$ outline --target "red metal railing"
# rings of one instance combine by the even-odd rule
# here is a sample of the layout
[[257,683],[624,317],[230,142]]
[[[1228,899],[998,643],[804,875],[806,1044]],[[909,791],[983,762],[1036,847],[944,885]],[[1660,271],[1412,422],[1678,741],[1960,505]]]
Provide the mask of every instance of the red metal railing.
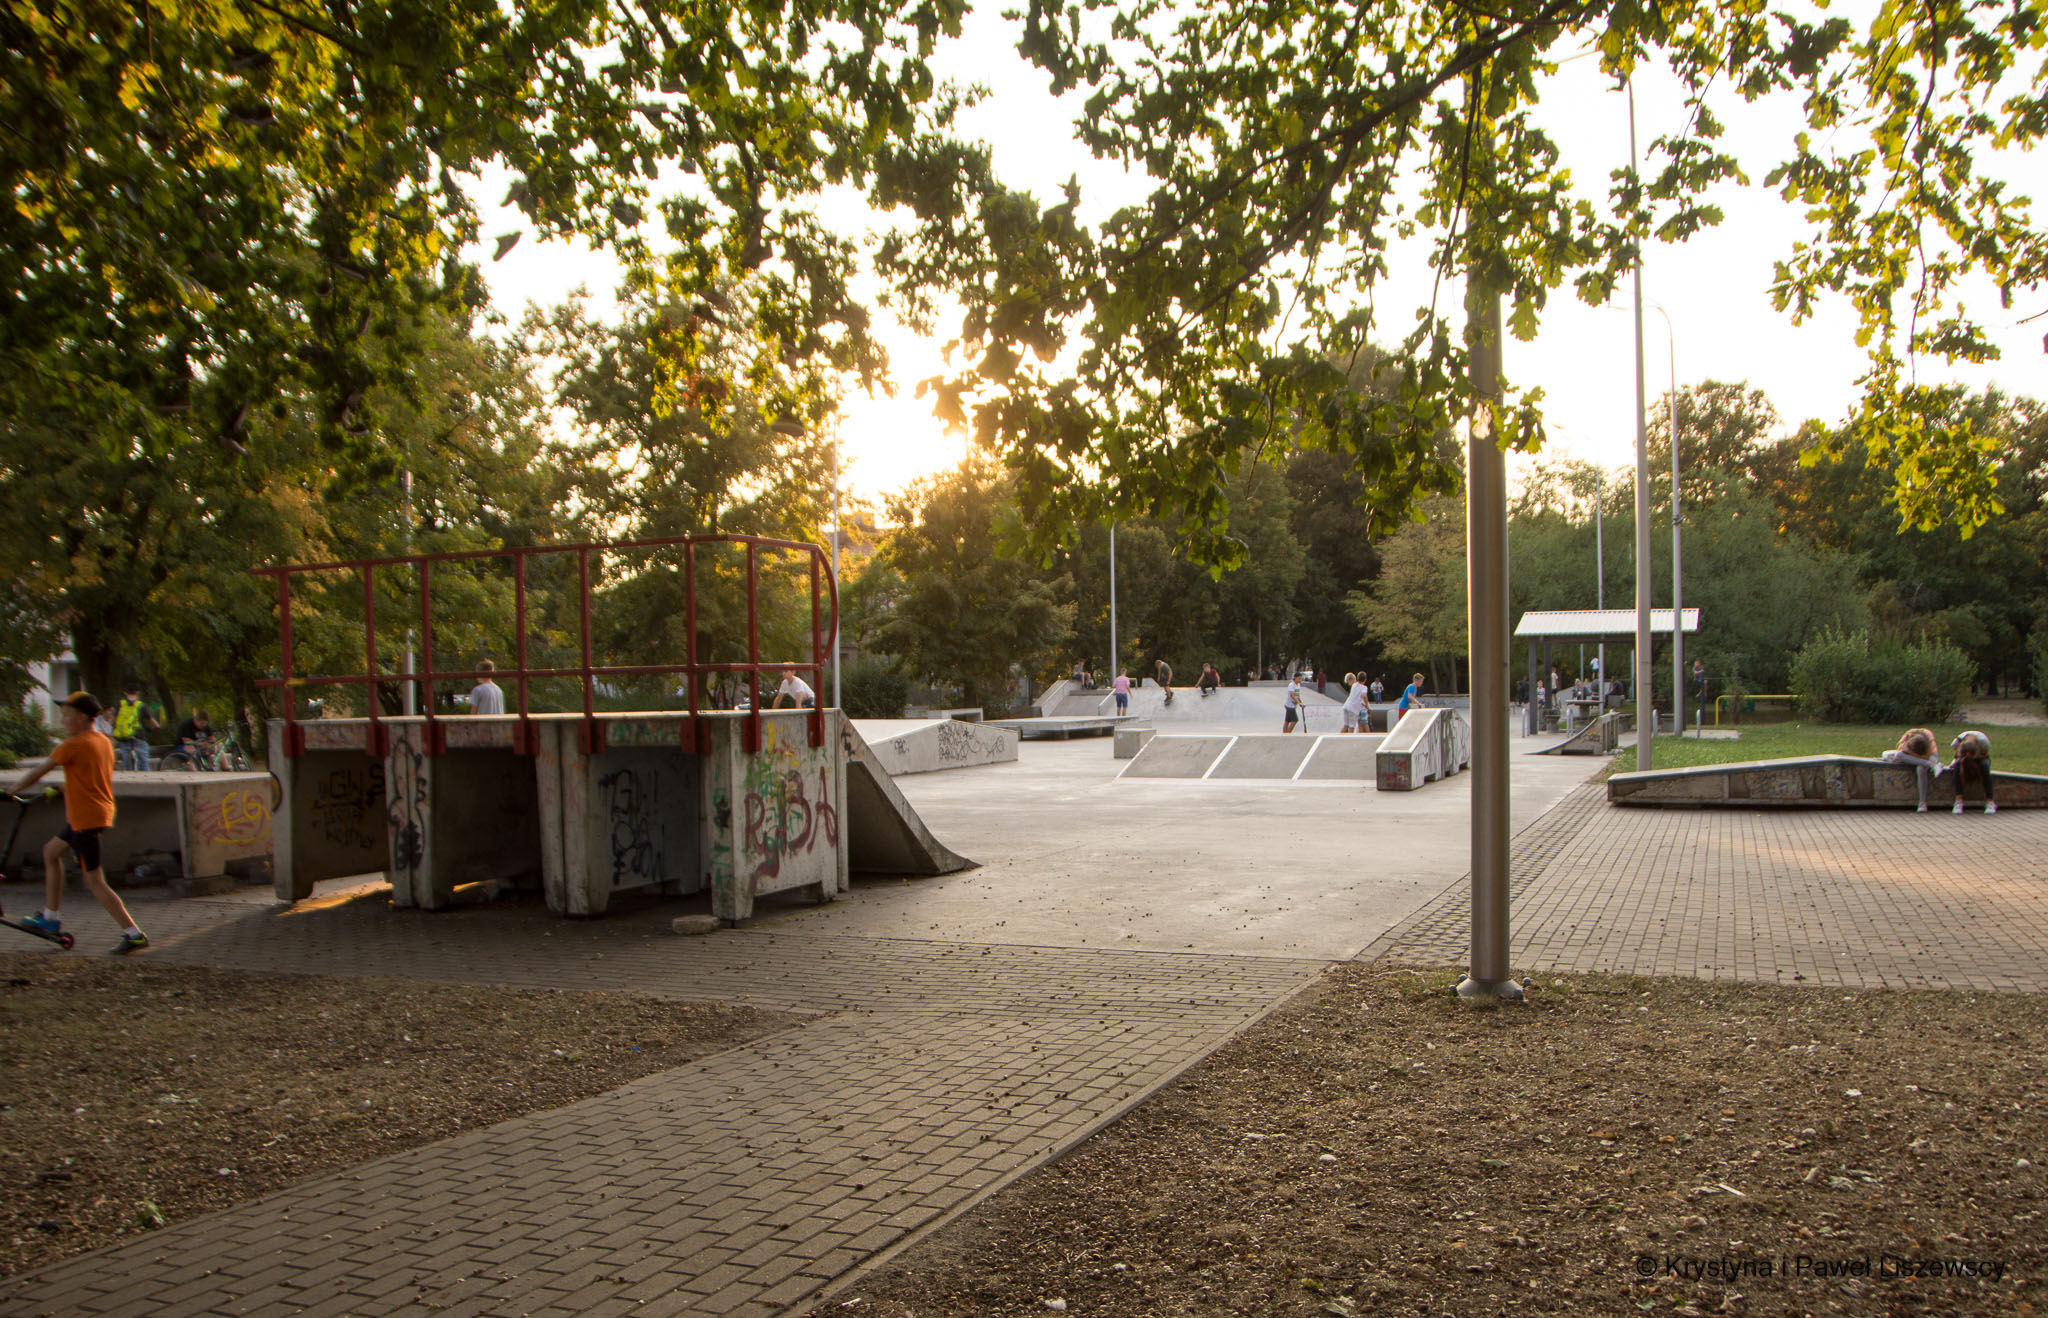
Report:
[[[701,718],[699,679],[712,674],[748,674],[748,711],[742,725],[743,746],[754,751],[760,746],[761,673],[809,673],[813,692],[822,692],[826,647],[837,626],[837,589],[824,548],[808,543],[745,535],[700,536],[428,554],[254,569],[254,575],[276,577],[280,618],[281,676],[258,682],[259,687],[283,689],[284,750],[291,757],[303,752],[306,738],[295,708],[300,691],[323,686],[368,688],[368,751],[377,756],[388,751],[388,733],[379,706],[379,687],[418,683],[425,691],[426,751],[437,754],[446,748],[445,718],[435,712],[434,683],[482,679],[482,670],[436,670],[434,663],[432,596],[434,563],[505,559],[512,561],[515,605],[514,663],[490,674],[516,688],[515,751],[531,754],[539,748],[532,722],[530,682],[541,678],[578,678],[582,697],[580,744],[586,754],[604,749],[603,725],[595,708],[598,679],[613,676],[685,675],[689,711],[679,724],[679,741],[688,748],[708,750],[708,727]],[[590,583],[592,554],[679,547],[684,551],[686,654],[682,664],[600,665],[593,663]],[[302,574],[360,572],[364,612],[364,673],[302,676],[296,672],[292,620],[292,580]],[[698,659],[696,549],[706,544],[735,544],[746,548],[747,659],[742,663],[703,662]],[[758,555],[762,549],[800,553],[808,557],[811,601],[811,655],[808,662],[763,661],[760,656]],[[527,560],[565,554],[576,555],[580,664],[572,667],[528,667]],[[378,664],[376,586],[379,569],[408,569],[416,575],[419,597],[419,667],[411,672],[383,672]],[[821,703],[815,699],[807,720],[811,745],[824,744]],[[822,606],[829,596],[831,627],[826,627]]]

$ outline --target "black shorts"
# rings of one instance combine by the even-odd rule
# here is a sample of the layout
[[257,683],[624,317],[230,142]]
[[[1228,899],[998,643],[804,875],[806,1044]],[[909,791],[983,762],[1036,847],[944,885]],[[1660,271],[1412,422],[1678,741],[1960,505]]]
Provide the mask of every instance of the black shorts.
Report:
[[67,825],[57,836],[75,853],[79,860],[81,868],[86,871],[98,871],[102,864],[101,839],[104,829],[75,830]]

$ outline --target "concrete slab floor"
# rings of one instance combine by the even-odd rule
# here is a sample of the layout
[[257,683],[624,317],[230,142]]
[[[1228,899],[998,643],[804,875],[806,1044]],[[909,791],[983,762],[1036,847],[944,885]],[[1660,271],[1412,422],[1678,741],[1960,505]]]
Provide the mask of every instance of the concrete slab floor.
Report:
[[[936,835],[982,868],[940,879],[858,879],[851,894],[828,906],[759,911],[754,927],[763,930],[995,944],[1101,948],[1335,959],[1354,955],[1469,870],[1469,773],[1407,793],[1382,793],[1361,782],[1152,779],[1122,778],[1108,740],[1026,742],[1016,763],[900,778],[897,785]],[[1516,738],[1511,766],[1511,825],[1517,832],[1603,767],[1605,761],[1526,755]]]

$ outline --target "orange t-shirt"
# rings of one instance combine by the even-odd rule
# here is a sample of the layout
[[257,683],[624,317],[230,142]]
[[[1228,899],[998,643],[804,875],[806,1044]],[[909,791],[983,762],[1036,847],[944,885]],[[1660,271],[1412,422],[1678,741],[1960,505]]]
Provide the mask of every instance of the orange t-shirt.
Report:
[[96,730],[89,730],[63,740],[51,754],[51,762],[65,769],[65,806],[67,823],[73,830],[102,829],[113,827],[116,811],[112,780],[114,756],[111,740]]

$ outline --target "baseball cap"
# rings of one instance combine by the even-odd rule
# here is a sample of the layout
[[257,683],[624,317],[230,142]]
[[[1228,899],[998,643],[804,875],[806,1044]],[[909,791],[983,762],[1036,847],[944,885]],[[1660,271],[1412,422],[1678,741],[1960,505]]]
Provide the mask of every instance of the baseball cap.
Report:
[[98,700],[88,692],[81,691],[73,693],[60,702],[62,706],[70,708],[88,717],[97,717],[102,711],[102,706]]

